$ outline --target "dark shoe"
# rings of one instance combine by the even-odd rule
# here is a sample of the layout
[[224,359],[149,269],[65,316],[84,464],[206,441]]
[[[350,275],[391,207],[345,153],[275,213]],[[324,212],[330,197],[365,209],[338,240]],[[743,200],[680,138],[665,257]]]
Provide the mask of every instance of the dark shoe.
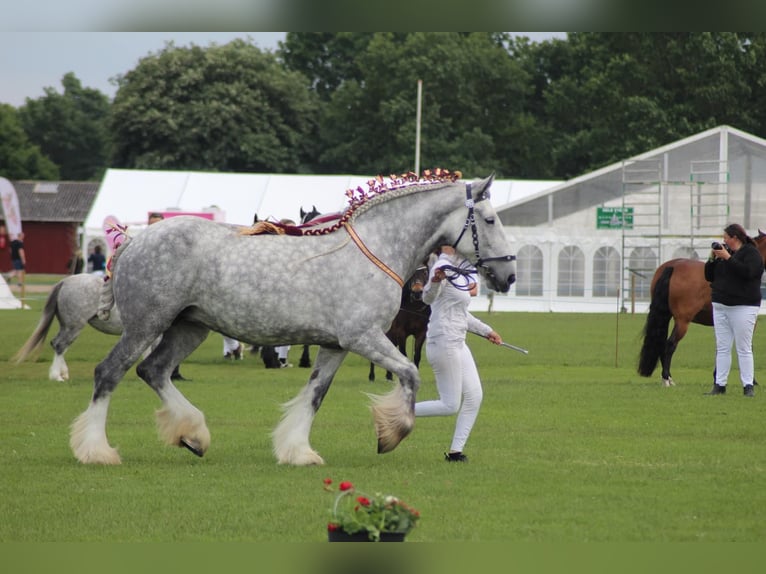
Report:
[[720,386],[714,383],[712,389],[708,392],[704,394],[709,395],[722,395],[726,393],[726,387],[724,386]]
[[744,396],[749,397],[754,397],[754,388],[752,384],[750,385],[745,385],[743,389],[743,392]]
[[445,453],[445,460],[448,462],[468,462],[468,457],[461,452],[452,452],[450,453]]

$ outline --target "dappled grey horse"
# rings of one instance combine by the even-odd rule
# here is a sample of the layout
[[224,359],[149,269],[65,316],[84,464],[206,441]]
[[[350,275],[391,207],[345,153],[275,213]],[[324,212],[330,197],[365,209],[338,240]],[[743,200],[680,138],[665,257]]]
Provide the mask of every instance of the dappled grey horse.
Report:
[[123,332],[118,310],[114,311],[107,320],[101,320],[96,316],[104,277],[88,274],[78,274],[64,278],[56,284],[47,298],[41,317],[32,334],[19,350],[11,359],[17,363],[37,354],[45,340],[54,318],[58,319],[59,331],[51,341],[51,345],[54,351],[54,358],[49,370],[49,379],[59,381],[69,380],[69,373],[64,354],[88,324],[99,331],[112,335],[119,335]]
[[250,236],[235,228],[184,215],[158,222],[122,245],[115,255],[112,280],[105,283],[121,315],[124,329],[121,339],[96,368],[93,394],[88,408],[73,422],[69,443],[77,459],[84,463],[119,464],[119,453],[107,442],[106,425],[109,403],[115,387],[148,346],[161,334],[161,342],[137,367],[137,374],[157,393],[163,405],[156,415],[161,438],[170,445],[184,446],[201,457],[211,445],[204,415],[170,382],[171,365],[179,363],[197,348],[212,330],[252,344],[311,344],[320,346],[311,375],[303,389],[283,407],[283,416],[271,435],[277,462],[296,465],[323,464],[323,460],[308,442],[313,421],[337,371],[348,352],[354,352],[394,373],[400,382],[386,395],[371,397],[379,454],[391,451],[413,430],[414,404],[420,381],[417,368],[384,335],[399,308],[403,279],[412,275],[428,253],[443,244],[451,244],[475,265],[491,288],[506,293],[515,279],[515,262],[500,222],[488,198],[492,177],[470,183],[458,180],[459,175],[440,170],[421,181],[413,173],[385,182],[380,178],[368,182],[368,189],[348,190],[349,206],[335,223],[309,228],[289,227],[280,234]]

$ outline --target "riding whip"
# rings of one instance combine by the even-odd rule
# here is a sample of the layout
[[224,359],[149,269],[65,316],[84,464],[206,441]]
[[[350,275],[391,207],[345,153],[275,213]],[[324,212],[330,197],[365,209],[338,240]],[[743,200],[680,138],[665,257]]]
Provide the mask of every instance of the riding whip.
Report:
[[505,342],[501,342],[500,345],[519,352],[526,355],[530,352],[529,351],[523,348],[516,346],[510,344]]

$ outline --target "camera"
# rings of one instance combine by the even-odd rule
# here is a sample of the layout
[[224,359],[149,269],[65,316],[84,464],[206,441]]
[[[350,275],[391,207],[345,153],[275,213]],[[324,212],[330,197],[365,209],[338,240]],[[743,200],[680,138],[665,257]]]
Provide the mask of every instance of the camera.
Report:
[[718,242],[712,242],[712,244],[711,246],[713,250],[719,250],[723,249],[722,245]]

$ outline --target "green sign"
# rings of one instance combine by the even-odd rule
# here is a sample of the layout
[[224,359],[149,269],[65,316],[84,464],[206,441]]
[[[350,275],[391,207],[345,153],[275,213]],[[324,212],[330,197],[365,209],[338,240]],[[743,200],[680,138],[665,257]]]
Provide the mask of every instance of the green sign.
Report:
[[597,207],[597,229],[633,229],[633,207]]

